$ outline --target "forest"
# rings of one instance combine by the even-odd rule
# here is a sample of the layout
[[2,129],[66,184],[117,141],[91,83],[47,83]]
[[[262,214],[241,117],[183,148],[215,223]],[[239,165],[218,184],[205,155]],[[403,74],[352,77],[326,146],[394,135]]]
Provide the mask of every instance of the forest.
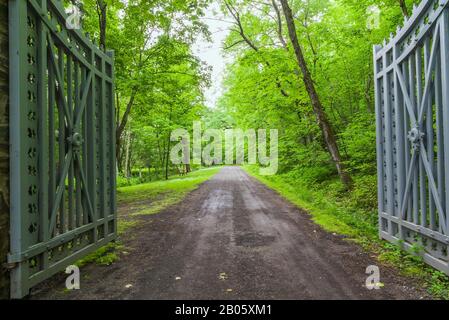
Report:
[[[181,0],[161,1],[136,0],[128,1],[102,0],[73,2],[82,12],[83,28],[103,47],[115,51],[116,86],[115,90],[117,153],[119,184],[129,184],[167,178],[180,170],[169,162],[170,132],[177,128],[192,130],[192,121],[201,120],[204,128],[279,128],[279,174],[290,181],[321,189],[328,188],[333,194],[347,198],[358,207],[369,210],[376,208],[375,117],[374,113],[372,52],[374,44],[382,43],[412,9],[412,1],[392,0],[382,2],[345,0],[333,1],[314,0],[300,1],[240,1],[228,0],[219,2],[220,12],[231,28],[222,46],[222,55],[232,61],[226,68],[222,94],[215,106],[206,106],[204,91],[215,79],[211,79],[211,67],[195,55],[192,48],[197,38],[210,39],[210,33],[204,19],[204,12],[213,1],[202,0],[194,1]],[[283,14],[290,10],[290,20]]]
[[[374,223],[376,218],[372,211],[377,207],[376,184],[376,150],[372,45],[381,43],[412,9],[413,1],[391,0],[381,2],[345,0],[245,1],[228,0],[219,2],[220,13],[229,25],[230,30],[222,46],[222,54],[233,62],[227,64],[221,94],[215,106],[206,106],[204,91],[216,79],[211,79],[211,66],[194,55],[193,46],[197,38],[210,39],[211,35],[203,16],[213,0],[172,0],[168,1],[142,0],[121,1],[113,0],[87,0],[73,3],[82,11],[83,28],[103,47],[115,51],[116,86],[115,90],[118,179],[119,186],[168,178],[172,175],[177,175],[183,170],[169,162],[170,134],[175,128],[185,128],[191,132],[193,121],[202,121],[204,128],[279,129],[279,174],[286,182],[323,191],[338,199],[342,198],[352,206],[371,212],[367,218]],[[287,22],[284,13],[287,8],[291,14],[291,20]]]

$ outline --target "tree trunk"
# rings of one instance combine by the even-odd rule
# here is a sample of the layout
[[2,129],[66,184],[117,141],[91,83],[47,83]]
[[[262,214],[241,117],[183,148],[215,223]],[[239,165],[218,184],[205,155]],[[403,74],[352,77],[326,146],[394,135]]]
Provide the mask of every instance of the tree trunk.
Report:
[[97,0],[96,4],[97,8],[97,12],[99,21],[100,39],[100,41],[99,45],[101,49],[105,50],[106,46],[106,37],[107,17],[107,5],[104,0]]
[[[170,154],[171,136],[171,130],[169,130],[168,135],[167,144],[165,164],[165,177],[167,181],[169,177],[169,168]],[[170,106],[169,117],[169,125],[171,125],[172,117],[173,106]]]
[[339,150],[336,139],[329,121],[320,100],[313,81],[296,34],[296,28],[291,8],[289,6],[287,0],[281,0],[282,6],[288,27],[289,35],[297,60],[298,65],[302,72],[304,84],[310,98],[317,122],[322,132],[324,140],[342,182],[349,189],[352,185],[352,179],[344,167]]
[[127,132],[126,137],[127,137],[126,144],[125,161],[125,166],[126,174],[125,174],[127,178],[130,178],[129,164],[130,162],[130,154],[131,136],[131,132]]
[[171,133],[169,131],[167,142],[168,143],[166,151],[165,166],[165,179],[168,180],[169,176],[169,161],[170,155],[169,157],[170,151],[170,137]]
[[285,41],[283,33],[282,21],[281,17],[281,13],[278,6],[276,2],[276,0],[272,0],[272,5],[275,11],[277,19],[278,26],[277,30],[279,41],[280,41],[283,48],[287,50],[288,50],[287,42]]
[[[136,94],[138,90],[134,89],[131,94],[130,100],[129,100],[127,105],[123,117],[122,115],[122,119],[118,124],[117,122],[116,135],[116,156],[118,162],[120,157],[121,139],[122,135],[128,121],[129,115],[133,106]],[[117,115],[117,118],[119,118],[119,115]]]
[[399,4],[403,14],[405,17],[409,17],[409,14],[407,6],[405,0],[398,0]]

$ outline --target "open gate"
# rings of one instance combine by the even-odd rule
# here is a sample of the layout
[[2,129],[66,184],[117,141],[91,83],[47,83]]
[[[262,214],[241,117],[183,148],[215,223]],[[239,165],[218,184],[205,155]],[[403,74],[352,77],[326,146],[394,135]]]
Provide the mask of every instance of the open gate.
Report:
[[30,288],[94,250],[114,239],[116,234],[115,177],[114,77],[112,52],[105,53],[78,30],[68,29],[66,25],[67,16],[60,0],[9,0],[10,48],[10,125],[11,159],[11,244],[9,262],[13,267],[11,274],[11,298],[20,298],[28,294]]
[[449,6],[447,0],[423,0],[419,6],[414,8],[413,14],[388,42],[374,48],[374,56],[377,133],[379,218],[380,236],[385,239],[394,242],[422,256],[427,263],[449,274],[449,145]]

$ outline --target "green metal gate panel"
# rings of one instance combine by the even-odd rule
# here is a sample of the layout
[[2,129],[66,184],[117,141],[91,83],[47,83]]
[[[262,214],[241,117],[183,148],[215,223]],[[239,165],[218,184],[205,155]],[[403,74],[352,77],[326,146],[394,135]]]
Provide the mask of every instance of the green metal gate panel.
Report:
[[102,51],[78,30],[66,29],[66,14],[60,0],[9,0],[10,48],[10,130],[11,152],[11,247],[9,261],[14,267],[11,273],[11,298],[20,298],[28,294],[31,287],[51,276],[97,248],[106,244],[116,237],[115,172],[114,78],[113,54]]
[[423,0],[418,7],[414,8],[412,16],[404,21],[404,27],[381,46],[375,46],[374,53],[377,132],[379,218],[380,237],[396,243],[422,256],[427,263],[449,274],[449,68],[449,5],[447,0]]

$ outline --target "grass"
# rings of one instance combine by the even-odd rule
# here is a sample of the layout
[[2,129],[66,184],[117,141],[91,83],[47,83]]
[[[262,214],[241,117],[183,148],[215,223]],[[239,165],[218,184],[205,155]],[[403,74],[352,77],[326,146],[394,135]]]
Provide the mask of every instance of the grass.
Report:
[[353,200],[348,200],[348,196],[344,194],[338,181],[326,182],[326,186],[322,184],[314,188],[286,175],[260,176],[257,166],[245,166],[244,169],[251,175],[297,206],[309,212],[313,221],[327,231],[347,236],[350,240],[360,244],[365,249],[376,254],[379,261],[386,265],[392,266],[398,269],[403,275],[412,277],[420,282],[434,298],[449,300],[449,277],[443,273],[430,267],[423,262],[421,257],[412,254],[415,252],[406,252],[397,245],[380,240],[378,236],[377,217],[377,212],[358,208],[354,205]]
[[117,232],[118,236],[120,236],[124,234],[131,228],[138,225],[138,221],[136,220],[130,220],[120,219],[119,217],[117,227]]
[[109,265],[119,259],[117,251],[125,247],[118,242],[112,242],[100,248],[94,252],[81,259],[77,261],[76,265],[79,267],[82,267],[90,263],[95,263],[99,265]]
[[189,193],[198,187],[202,183],[209,179],[219,171],[220,167],[214,167],[196,171],[182,177],[174,177],[166,181],[157,181],[133,186],[118,188],[117,193],[118,204],[130,204],[142,201],[151,201],[151,205],[149,207],[148,203],[143,204],[141,210],[132,215],[140,215],[153,214],[159,212],[167,207],[177,203],[183,199]]

